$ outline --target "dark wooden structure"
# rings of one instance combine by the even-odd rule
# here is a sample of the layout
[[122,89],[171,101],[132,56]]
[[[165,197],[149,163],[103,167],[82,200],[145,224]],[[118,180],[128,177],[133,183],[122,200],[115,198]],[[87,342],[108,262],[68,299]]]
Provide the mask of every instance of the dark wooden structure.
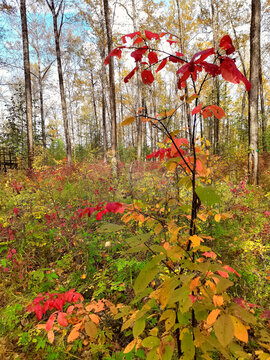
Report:
[[9,169],[17,169],[18,167],[18,162],[15,153],[8,149],[4,147],[2,148],[0,148],[0,171],[8,172],[6,171]]

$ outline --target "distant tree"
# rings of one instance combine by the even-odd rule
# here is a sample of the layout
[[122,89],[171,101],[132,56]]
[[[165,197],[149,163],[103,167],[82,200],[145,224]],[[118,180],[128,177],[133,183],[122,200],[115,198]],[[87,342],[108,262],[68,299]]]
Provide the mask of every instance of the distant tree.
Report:
[[261,16],[261,0],[252,0],[251,26],[250,27],[250,80],[252,87],[249,93],[249,149],[248,162],[249,182],[254,185],[258,184],[258,163],[259,159],[258,152],[258,105],[259,85],[260,73],[260,38]]
[[[64,4],[65,6],[64,0],[60,0],[57,6],[54,0],[45,0],[52,14],[53,20],[53,24],[55,43],[56,54],[58,70],[59,85],[61,101],[64,129],[66,145],[66,150],[67,160],[68,164],[71,164],[72,160],[71,140],[70,139],[69,128],[67,114],[67,108],[65,91],[63,77],[62,60],[61,56],[60,41],[61,32],[63,24],[64,12]],[[58,24],[58,20],[60,17],[60,24]]]
[[26,5],[25,0],[20,0],[20,9],[21,23],[22,31],[23,51],[24,67],[25,89],[26,107],[27,129],[27,133],[28,155],[28,168],[31,169],[33,162],[33,141],[32,118],[32,104],[31,83],[30,68],[29,47],[27,21]]

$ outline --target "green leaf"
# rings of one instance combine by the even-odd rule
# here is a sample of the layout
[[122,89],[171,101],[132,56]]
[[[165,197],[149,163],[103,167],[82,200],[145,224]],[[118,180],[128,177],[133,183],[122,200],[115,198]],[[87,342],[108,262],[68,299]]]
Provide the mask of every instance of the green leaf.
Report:
[[122,230],[125,229],[125,226],[111,223],[107,223],[109,224],[105,224],[100,227],[97,231],[103,233],[114,233]]
[[216,191],[214,187],[210,186],[203,187],[199,186],[200,187],[196,187],[196,192],[200,199],[202,203],[207,204],[205,205],[210,206],[221,202],[220,196],[216,193]]
[[164,255],[160,255],[153,257],[151,261],[147,263],[141,271],[136,280],[135,281],[134,287],[135,295],[139,294],[141,292],[146,288],[150,281],[152,281],[157,274],[158,272],[158,265],[163,258],[164,260]]
[[256,325],[257,322],[256,319],[251,313],[240,306],[236,304],[232,304],[231,307],[230,307],[235,315],[247,323],[254,325]]
[[220,344],[225,347],[232,342],[233,337],[234,329],[233,323],[230,316],[228,315],[221,315],[216,321],[214,324],[214,328],[215,334]]
[[218,275],[219,281],[216,286],[216,293],[218,294],[222,293],[229,287],[233,286],[234,284],[233,282],[228,279],[221,277],[220,278]]
[[142,341],[142,346],[143,346],[147,348],[151,349],[155,347],[159,346],[160,343],[160,339],[156,337],[152,336],[150,336],[146,338]]
[[143,332],[145,328],[145,318],[139,318],[135,323],[133,327],[133,334],[134,338],[136,338],[143,333]]

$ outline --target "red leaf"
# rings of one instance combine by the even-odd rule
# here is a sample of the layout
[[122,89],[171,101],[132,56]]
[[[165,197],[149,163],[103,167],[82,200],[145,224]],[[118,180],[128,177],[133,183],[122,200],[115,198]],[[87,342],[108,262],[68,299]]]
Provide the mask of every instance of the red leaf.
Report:
[[200,112],[201,112],[201,110],[203,103],[201,103],[201,104],[195,107],[192,111],[192,116]]
[[227,265],[223,266],[224,269],[230,272],[232,272],[236,274],[237,276],[241,277],[241,275],[235,270],[229,266]]
[[143,38],[139,37],[133,42],[133,45],[138,44],[143,42]]
[[156,52],[152,51],[150,53],[149,51],[148,57],[150,65],[151,65],[158,62],[158,58]]
[[206,252],[202,254],[203,256],[215,259],[217,256],[213,251],[209,251],[211,252]]
[[150,32],[150,31],[145,30],[145,34],[147,38],[147,39],[152,40],[152,39],[159,40],[160,36],[159,38],[159,34]]
[[34,310],[38,320],[40,321],[42,318],[43,314],[43,310],[41,305],[40,304],[36,304],[34,307]]
[[151,71],[149,70],[145,70],[141,72],[141,74],[142,80],[144,84],[151,85],[153,83],[154,79],[154,77]]
[[226,114],[222,108],[216,105],[211,105],[207,106],[207,109],[211,110],[211,111],[216,118],[220,120],[225,116],[226,116]]
[[110,61],[110,57],[115,56],[119,58],[119,59],[121,58],[121,54],[122,54],[121,48],[116,48],[114,49],[109,53],[104,62],[105,65],[108,65]]
[[58,313],[57,321],[59,324],[60,325],[64,327],[66,327],[68,324],[67,317],[67,313],[61,312]]
[[[203,61],[208,57],[211,55],[215,54],[214,48],[208,48],[210,49],[206,49],[202,51],[198,52],[194,54],[191,60],[191,62],[195,62],[197,64],[201,63]],[[197,60],[194,59],[198,58],[197,59]]]
[[221,74],[224,79],[224,80],[228,81],[232,83],[238,84],[242,81],[245,85],[247,91],[251,90],[251,84],[237,68],[235,64],[234,60],[227,57],[222,57],[221,60],[220,68]]
[[170,56],[169,57],[169,61],[173,62],[174,63],[184,63],[184,61],[183,60],[178,58],[178,57],[172,55]]
[[215,64],[211,64],[204,61],[203,60],[200,64],[202,65],[205,71],[209,74],[214,77],[220,74],[220,70],[219,66]]
[[196,170],[199,174],[203,171],[203,167],[201,161],[197,159],[196,162]]
[[210,117],[214,116],[213,115],[211,111],[210,111],[208,107],[207,107],[203,109],[201,113],[204,119]]
[[[178,151],[179,147],[182,145],[189,146],[189,142],[188,141],[186,138],[182,138],[178,139],[179,138],[174,138],[174,142],[171,147],[171,154],[172,158],[175,154],[179,154]],[[183,150],[180,149],[180,152],[183,153]]]
[[46,331],[48,332],[52,329],[54,322],[56,318],[56,314],[54,312],[49,318],[46,324]]
[[235,50],[235,48],[232,43],[232,41],[229,35],[225,35],[224,38],[223,36],[220,42],[219,47],[226,51],[227,56],[228,55],[232,54]]
[[136,50],[131,53],[131,55],[135,60],[135,62],[139,61],[139,63],[142,59],[143,54],[144,55],[148,48],[149,47],[145,46],[144,47],[136,49]]
[[164,68],[167,62],[167,58],[163,59],[156,70],[156,72],[158,72]]
[[224,278],[228,278],[229,276],[227,272],[221,271],[217,271],[219,275],[223,277]]
[[123,43],[126,43],[126,37],[128,37],[132,39],[136,36],[136,35],[141,36],[141,35],[140,31],[132,33],[122,36],[122,39]]
[[140,67],[136,67],[124,78],[124,82],[126,83],[133,77],[135,73],[139,68]]
[[17,216],[18,212],[18,208],[16,207],[14,207],[13,211]]
[[103,211],[99,211],[101,212],[98,212],[96,216],[96,220],[101,220],[103,215]]

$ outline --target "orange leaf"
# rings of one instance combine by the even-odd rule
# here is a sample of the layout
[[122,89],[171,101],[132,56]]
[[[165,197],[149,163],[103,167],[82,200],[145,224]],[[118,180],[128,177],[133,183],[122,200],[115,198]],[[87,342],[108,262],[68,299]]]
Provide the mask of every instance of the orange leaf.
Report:
[[67,339],[68,344],[69,343],[72,342],[77,339],[80,335],[80,332],[78,331],[78,327],[75,325],[71,331]]
[[47,335],[48,339],[48,341],[52,344],[54,340],[54,334],[53,330],[49,330],[51,331],[48,331]]
[[126,354],[132,351],[132,350],[136,344],[137,343],[137,339],[136,338],[128,344],[124,350],[123,353]]
[[233,316],[230,316],[232,320],[234,328],[234,335],[237,339],[246,343],[248,342],[248,333],[246,328],[241,322],[239,319]]
[[99,324],[99,316],[98,316],[95,314],[90,314],[89,317],[95,324]]
[[225,116],[226,116],[226,114],[222,108],[216,105],[210,105],[206,108],[210,109],[215,117],[220,120]]
[[215,307],[220,306],[222,306],[224,302],[224,300],[222,296],[220,295],[214,295],[213,298],[213,300]]
[[214,323],[216,320],[221,310],[219,309],[214,309],[216,310],[212,310],[208,316],[206,322],[208,326],[209,324],[209,326],[213,324],[214,324]]
[[190,289],[191,291],[195,289],[197,287],[199,283],[200,277],[197,277],[193,279],[190,284]]

